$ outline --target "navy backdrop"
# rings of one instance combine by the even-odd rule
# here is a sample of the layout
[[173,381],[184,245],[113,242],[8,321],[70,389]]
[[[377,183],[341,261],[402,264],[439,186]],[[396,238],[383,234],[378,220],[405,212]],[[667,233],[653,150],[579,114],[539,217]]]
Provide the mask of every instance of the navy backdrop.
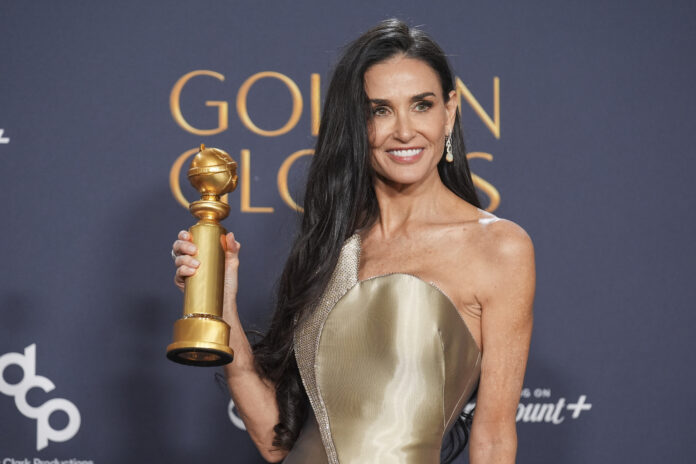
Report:
[[[220,462],[263,463],[210,369],[179,366],[164,359],[174,321],[181,316],[181,294],[173,287],[170,246],[178,230],[193,225],[193,219],[177,200],[169,178],[178,158],[201,143],[225,149],[248,170],[230,199],[233,211],[225,222],[243,245],[239,302],[245,327],[263,329],[269,317],[272,293],[300,215],[284,201],[284,189],[299,204],[309,156],[291,155],[314,147],[313,115],[341,46],[383,18],[396,16],[423,27],[444,47],[461,82],[463,124],[484,204],[526,228],[536,244],[538,274],[535,325],[527,376],[518,411],[519,463],[690,462],[696,450],[693,440],[694,329],[694,198],[691,179],[694,168],[696,9],[691,1],[439,2],[336,2],[182,1],[120,2],[0,0],[0,394],[0,462]],[[193,191],[176,169],[184,197],[194,200]],[[240,94],[247,111],[238,110]]]

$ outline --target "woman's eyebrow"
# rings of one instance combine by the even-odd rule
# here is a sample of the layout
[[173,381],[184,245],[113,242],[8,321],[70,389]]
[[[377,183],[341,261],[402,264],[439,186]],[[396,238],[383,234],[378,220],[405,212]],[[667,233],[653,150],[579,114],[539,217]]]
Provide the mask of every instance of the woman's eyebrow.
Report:
[[[435,93],[431,92],[424,92],[413,96],[409,99],[413,102],[422,100],[426,97],[436,97]],[[375,105],[386,105],[390,103],[390,101],[386,99],[370,99],[369,102]]]
[[423,99],[426,97],[430,96],[434,97],[436,96],[435,93],[431,92],[424,92],[413,96],[411,99],[412,102],[418,101]]

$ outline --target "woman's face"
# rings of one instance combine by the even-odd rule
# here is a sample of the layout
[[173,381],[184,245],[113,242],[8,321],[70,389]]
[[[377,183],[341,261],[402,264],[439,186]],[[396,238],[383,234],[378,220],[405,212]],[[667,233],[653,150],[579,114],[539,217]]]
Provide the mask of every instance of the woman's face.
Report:
[[364,78],[365,91],[370,102],[371,116],[368,128],[372,167],[378,175],[378,179],[391,184],[409,185],[425,181],[437,175],[437,165],[443,153],[446,135],[452,130],[456,113],[456,93],[451,91],[447,103],[443,97],[441,85],[437,74],[425,61],[398,55],[367,68]]

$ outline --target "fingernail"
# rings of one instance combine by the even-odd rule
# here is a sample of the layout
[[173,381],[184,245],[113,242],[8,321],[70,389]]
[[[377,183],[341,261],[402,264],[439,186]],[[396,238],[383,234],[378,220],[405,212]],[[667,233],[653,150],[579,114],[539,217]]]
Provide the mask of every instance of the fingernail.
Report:
[[186,232],[185,231],[182,235],[182,236],[184,239],[188,239],[189,238],[189,234]]
[[192,264],[197,267],[201,264],[200,263],[199,261],[194,259],[193,261],[192,259]]

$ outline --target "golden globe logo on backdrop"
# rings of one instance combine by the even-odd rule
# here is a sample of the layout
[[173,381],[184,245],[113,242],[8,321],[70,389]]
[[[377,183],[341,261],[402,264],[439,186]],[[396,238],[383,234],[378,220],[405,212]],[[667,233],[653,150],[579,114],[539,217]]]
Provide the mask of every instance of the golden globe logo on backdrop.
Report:
[[[305,100],[298,86],[290,77],[276,71],[262,71],[254,74],[247,78],[239,88],[236,98],[236,110],[239,120],[245,128],[262,137],[278,137],[288,134],[296,127],[302,116]],[[292,102],[287,121],[280,127],[273,129],[264,129],[257,126],[252,119],[247,105],[249,92],[252,87],[268,79],[278,80],[286,87]],[[194,70],[180,77],[173,86],[170,95],[170,111],[175,122],[185,131],[198,136],[209,136],[222,133],[228,129],[230,120],[229,111],[230,103],[226,100],[210,100],[203,102],[205,106],[214,108],[217,118],[217,124],[213,127],[197,127],[184,116],[181,106],[181,96],[192,79],[213,79],[222,82],[226,79],[223,74],[210,70]],[[496,139],[501,138],[500,109],[500,79],[493,76],[493,118],[489,115],[460,78],[456,78],[456,84],[459,107],[464,112],[463,102],[467,104]],[[252,156],[250,148],[240,148],[240,211],[248,213],[273,213],[275,208],[268,206],[252,206],[250,183],[252,163]],[[291,209],[302,211],[301,207],[291,195],[288,186],[288,176],[293,165],[299,158],[313,154],[313,148],[304,148],[295,151],[285,157],[277,172],[277,191],[284,203]],[[310,130],[312,136],[316,136],[319,129],[321,100],[320,90],[321,78],[318,73],[311,73],[309,77],[310,82],[309,103]],[[183,152],[174,162],[170,170],[169,181],[173,196],[183,206],[188,208],[189,202],[182,193],[180,182],[181,169],[185,162],[198,151],[197,147]],[[500,203],[500,192],[490,183],[474,173],[472,168],[472,176],[474,184],[488,199],[487,211],[495,211]],[[467,160],[480,159],[493,161],[493,155],[486,152],[468,152]]]

